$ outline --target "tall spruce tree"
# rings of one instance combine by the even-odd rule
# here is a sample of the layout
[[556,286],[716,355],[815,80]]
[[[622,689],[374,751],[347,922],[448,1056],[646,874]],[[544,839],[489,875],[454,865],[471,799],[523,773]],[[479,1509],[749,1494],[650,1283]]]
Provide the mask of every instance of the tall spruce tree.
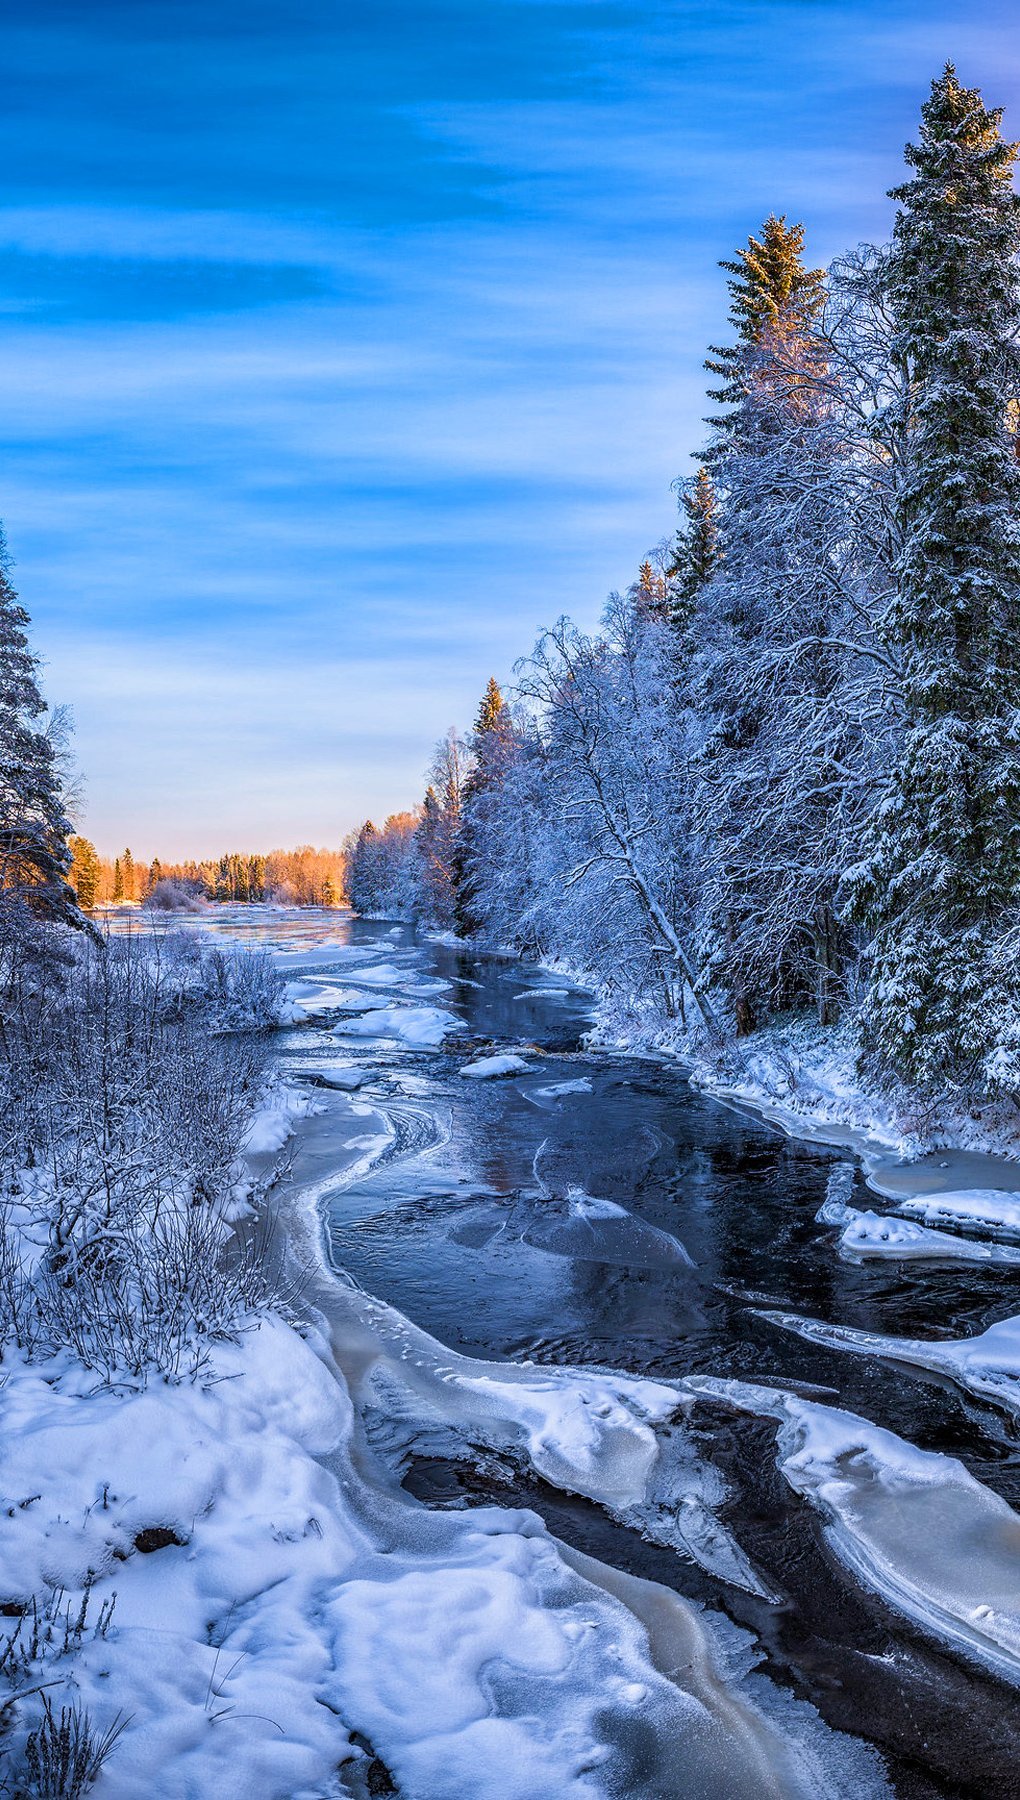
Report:
[[101,870],[98,854],[90,840],[81,836],[72,836],[69,842],[72,858],[70,870],[70,881],[75,893],[78,905],[87,912],[95,907],[98,898]]
[[[727,409],[711,421],[714,436],[703,458],[707,478],[690,501],[707,509],[702,523],[707,581],[690,571],[703,706],[709,724],[705,756],[706,837],[711,847],[708,910],[713,963],[730,992],[739,1031],[749,1031],[769,1008],[819,1000],[815,945],[832,910],[827,899],[808,898],[793,871],[803,869],[803,818],[788,807],[790,764],[798,759],[791,721],[802,712],[805,688],[817,686],[817,673],[806,670],[804,648],[824,631],[829,521],[808,518],[803,496],[815,485],[819,410],[813,383],[820,361],[813,328],[824,299],[823,272],[803,263],[804,227],[773,215],[724,268],[729,272],[731,346],[713,348],[705,366],[724,381],[708,395]],[[791,496],[795,496],[801,517],[791,518]]]
[[463,785],[455,858],[455,903],[457,932],[463,936],[472,936],[481,929],[478,902],[485,875],[480,863],[477,825],[491,798],[492,790],[501,783],[506,750],[511,733],[510,715],[498,683],[490,676],[478,710],[470,743],[472,763]]
[[675,536],[666,568],[666,603],[668,620],[678,638],[685,642],[690,631],[699,595],[717,571],[721,558],[719,504],[715,484],[707,467],[702,466],[693,479],[679,484],[679,501],[683,521]]
[[37,681],[37,660],[29,649],[28,618],[9,579],[10,562],[0,528],[0,891],[4,898],[5,918],[12,907],[39,917],[79,926],[84,924],[67,878],[71,867],[70,826],[64,812],[57,755],[53,738],[41,724],[46,708]]
[[714,443],[703,456],[707,464],[720,459],[734,442],[759,436],[767,423],[760,405],[747,405],[775,386],[777,353],[788,367],[793,341],[805,338],[822,305],[824,270],[806,268],[803,258],[805,229],[800,222],[788,227],[785,215],[768,215],[759,238],[749,234],[747,245],[739,249],[735,260],[724,260],[719,265],[729,273],[730,319],[735,341],[729,346],[711,346],[705,369],[723,378],[723,386],[709,390],[708,398],[726,405],[730,410],[709,420],[716,434]]
[[979,92],[962,87],[948,64],[923,108],[919,142],[905,151],[915,175],[892,194],[900,202],[888,274],[896,331],[894,350],[905,376],[907,464],[896,497],[903,542],[883,634],[902,667],[902,747],[878,820],[874,851],[856,881],[858,906],[874,927],[871,980],[865,1008],[866,1042],[880,1062],[927,1086],[954,1078],[1020,1085],[1016,1008],[1002,947],[1020,900],[1020,471],[1011,421],[1020,384],[1019,200],[1011,183],[1017,148],[1000,136],[1001,110],[986,108]]

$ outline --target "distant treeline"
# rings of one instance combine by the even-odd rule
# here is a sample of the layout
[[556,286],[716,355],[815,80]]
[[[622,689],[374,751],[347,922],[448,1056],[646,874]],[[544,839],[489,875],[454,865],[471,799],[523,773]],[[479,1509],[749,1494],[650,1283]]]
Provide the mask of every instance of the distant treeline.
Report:
[[71,838],[72,863],[69,877],[80,905],[87,910],[106,903],[150,901],[168,906],[186,906],[188,901],[244,903],[271,901],[280,904],[338,906],[346,898],[344,851],[305,845],[292,850],[275,849],[267,853],[227,853],[217,858],[174,862],[156,857],[149,863],[135,859],[128,847],[114,858],[102,857],[88,839],[78,836]]

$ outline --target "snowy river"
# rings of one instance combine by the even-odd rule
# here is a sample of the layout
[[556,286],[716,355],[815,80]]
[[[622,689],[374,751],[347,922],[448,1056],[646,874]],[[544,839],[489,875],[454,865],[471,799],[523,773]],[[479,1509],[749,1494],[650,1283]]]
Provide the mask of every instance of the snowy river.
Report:
[[[984,1265],[921,1258],[846,1261],[820,1208],[886,1209],[845,1151],[790,1139],[764,1122],[693,1092],[678,1067],[586,1051],[590,997],[548,973],[340,914],[238,909],[212,915],[209,929],[270,946],[289,983],[296,1021],[280,1032],[279,1054],[288,1079],[313,1091],[321,1110],[300,1123],[283,1195],[300,1259],[319,1219],[334,1275],[311,1278],[308,1293],[326,1317],[361,1420],[361,1476],[439,1514],[482,1506],[532,1509],[563,1546],[644,1582],[620,1589],[628,1605],[642,1593],[649,1630],[659,1589],[684,1597],[733,1704],[746,1694],[775,1741],[808,1744],[798,1783],[751,1768],[712,1779],[679,1728],[674,1759],[631,1791],[654,1794],[1016,1795],[1020,1759],[1020,1460],[1009,1354],[967,1382],[951,1357],[920,1368],[916,1340],[937,1347],[1020,1313],[1020,1270],[1012,1251]],[[583,1431],[568,1413],[579,1395],[557,1371],[592,1370]]]

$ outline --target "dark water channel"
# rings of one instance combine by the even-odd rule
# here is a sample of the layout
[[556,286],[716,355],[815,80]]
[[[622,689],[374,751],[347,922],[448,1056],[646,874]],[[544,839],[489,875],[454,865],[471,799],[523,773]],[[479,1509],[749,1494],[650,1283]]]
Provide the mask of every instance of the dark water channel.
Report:
[[[847,1153],[787,1139],[771,1126],[694,1093],[677,1067],[583,1051],[590,1016],[586,996],[533,969],[415,940],[412,933],[356,920],[331,935],[352,945],[384,943],[422,974],[450,984],[435,1002],[462,1018],[464,1035],[427,1050],[337,1039],[332,1014],[283,1033],[284,1060],[295,1075],[356,1062],[368,1072],[360,1097],[390,1115],[397,1137],[369,1173],[326,1198],[331,1257],[366,1287],[452,1348],[489,1358],[597,1364],[669,1378],[700,1371],[789,1387],[860,1413],[921,1447],[959,1456],[978,1478],[1020,1507],[1020,1450],[1004,1417],[964,1399],[949,1384],[800,1341],[757,1316],[765,1305],[880,1332],[933,1337],[967,1335],[1020,1310],[1020,1271],[913,1264],[848,1265],[835,1255],[835,1233],[814,1222],[832,1169]],[[694,1416],[703,1454],[724,1473],[730,1492],[726,1522],[783,1602],[757,1600],[613,1522],[598,1508],[509,1469],[502,1476],[428,1456],[414,1461],[405,1484],[430,1504],[526,1503],[542,1514],[555,1534],[590,1553],[701,1600],[755,1633],[772,1679],[811,1701],[830,1724],[878,1744],[901,1796],[1011,1796],[1020,1793],[1020,1721],[1015,1690],[936,1644],[862,1587],[828,1551],[815,1516],[776,1471],[774,1425],[699,1406]],[[583,1220],[562,1242],[548,1232],[548,1203],[573,1188],[628,1209],[650,1232],[633,1260],[598,1233],[586,1248]],[[509,1080],[470,1081],[457,1073],[471,1055],[530,1046],[528,1073]],[[680,1242],[692,1263],[664,1254],[658,1232]],[[872,1201],[858,1174],[856,1205]],[[314,973],[330,978],[320,950]]]

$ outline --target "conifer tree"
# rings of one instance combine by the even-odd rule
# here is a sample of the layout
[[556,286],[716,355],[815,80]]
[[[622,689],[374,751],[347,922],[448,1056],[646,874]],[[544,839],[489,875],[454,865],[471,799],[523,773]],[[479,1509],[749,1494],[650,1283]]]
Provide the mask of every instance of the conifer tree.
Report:
[[113,890],[112,897],[115,903],[124,900],[125,894],[123,872],[120,858],[116,857],[114,863]]
[[962,87],[948,64],[923,108],[919,142],[905,151],[915,175],[892,194],[900,202],[888,272],[895,327],[894,351],[905,377],[907,463],[896,498],[902,533],[894,599],[884,621],[885,641],[902,666],[903,744],[878,822],[873,854],[856,879],[858,904],[875,929],[870,990],[866,1007],[867,1041],[880,1061],[925,1084],[975,1074],[1017,1086],[1015,1005],[1002,990],[1007,967],[998,949],[1020,898],[1020,476],[1010,415],[1020,384],[1019,200],[1011,183],[1018,146],[1002,141],[999,109],[986,109],[979,92]]
[[629,591],[637,612],[641,617],[651,620],[664,620],[668,613],[668,593],[666,575],[661,569],[655,567],[650,558],[646,557],[639,566],[637,581]]
[[91,910],[97,903],[101,871],[98,854],[93,844],[87,838],[77,835],[70,838],[69,845],[72,854],[70,881],[75,893],[78,905],[85,911]]
[[0,529],[0,890],[14,908],[27,908],[36,916],[79,925],[83,924],[67,879],[71,863],[70,826],[64,814],[55,742],[40,723],[46,709],[37,681],[37,660],[30,651],[27,630],[29,618],[10,582],[6,544]]
[[731,410],[708,421],[717,433],[716,442],[703,455],[707,464],[720,459],[734,442],[758,437],[767,423],[760,408],[746,404],[774,386],[776,376],[771,366],[778,350],[788,364],[793,341],[806,338],[823,301],[824,270],[805,268],[803,258],[805,227],[800,223],[787,227],[785,216],[768,215],[760,239],[750,234],[747,246],[738,250],[736,261],[725,260],[719,265],[729,273],[730,319],[736,341],[729,346],[711,346],[705,368],[723,378],[723,386],[709,390],[709,398],[727,405]]
[[510,715],[498,683],[490,677],[479,707],[470,744],[472,764],[463,784],[455,857],[454,882],[457,931],[461,936],[472,936],[481,929],[478,901],[485,874],[479,863],[477,826],[487,798],[501,781],[511,732]]
[[123,898],[131,902],[137,898],[136,887],[136,874],[133,856],[129,848],[126,848],[120,860],[121,873],[123,885]]
[[369,819],[361,827],[348,856],[347,885],[350,902],[355,911],[364,915],[370,914],[376,910],[378,905],[377,881],[377,853],[379,834],[373,821]]
[[[761,805],[763,793],[782,778],[767,766],[773,746],[788,738],[787,719],[806,680],[801,662],[785,652],[818,632],[827,590],[827,529],[789,529],[787,497],[813,479],[811,447],[818,422],[811,381],[819,360],[812,329],[824,299],[823,272],[803,264],[804,227],[772,214],[727,268],[733,344],[713,348],[705,366],[725,380],[708,394],[728,409],[712,420],[714,439],[703,454],[706,482],[692,486],[691,502],[703,515],[705,583],[691,572],[702,685],[700,700],[710,723],[704,764],[712,875],[708,906],[716,969],[730,990],[739,1030],[751,1030],[768,1006],[798,1004],[809,996],[801,968],[812,927],[806,918],[791,916],[790,895],[776,911],[776,875],[790,866],[791,841],[801,821],[776,840],[777,811]],[[782,927],[769,942],[762,922],[782,912]]]
[[505,703],[499,686],[494,677],[489,677],[475,721],[474,731],[476,739],[485,735],[499,728],[505,714]]
[[675,537],[666,571],[669,621],[678,638],[685,639],[690,630],[699,595],[717,571],[721,558],[719,507],[715,485],[708,468],[703,465],[691,481],[680,484],[679,501],[684,520]]

